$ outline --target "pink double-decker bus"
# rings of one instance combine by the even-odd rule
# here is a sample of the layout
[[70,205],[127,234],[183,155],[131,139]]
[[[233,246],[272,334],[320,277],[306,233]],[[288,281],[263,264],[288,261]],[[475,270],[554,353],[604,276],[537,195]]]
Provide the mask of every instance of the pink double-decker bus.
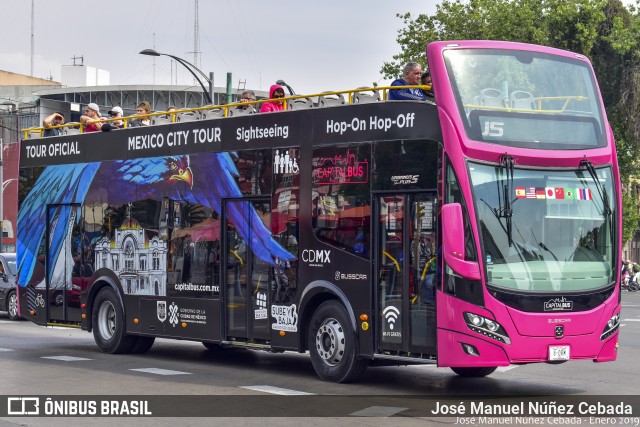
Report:
[[130,127],[103,133],[64,128],[59,136],[27,139],[27,135],[42,135],[42,129],[27,129],[21,147],[21,183],[24,187],[18,218],[18,298],[21,316],[39,324],[76,326],[93,333],[98,348],[107,353],[144,353],[160,338],[200,341],[208,349],[234,347],[275,352],[308,352],[316,373],[324,380],[343,382],[357,380],[369,365],[436,364],[464,376],[484,376],[505,365],[576,360],[610,361],[615,360],[620,316],[621,191],[614,142],[591,65],[585,56],[549,48],[508,42],[459,41],[431,43],[426,50],[434,87],[413,88],[433,92],[425,101],[387,101],[389,92],[399,87],[379,87],[287,97],[284,111],[258,115],[256,105],[236,103],[151,114],[152,126]]
[[434,79],[444,143],[442,208],[443,280],[438,297],[438,358],[440,366],[449,366],[459,374],[485,375],[499,366],[537,362],[557,362],[586,359],[598,362],[615,360],[620,316],[619,276],[621,229],[620,185],[614,141],[590,62],[582,55],[539,46],[505,42],[463,41],[430,43],[427,52]]

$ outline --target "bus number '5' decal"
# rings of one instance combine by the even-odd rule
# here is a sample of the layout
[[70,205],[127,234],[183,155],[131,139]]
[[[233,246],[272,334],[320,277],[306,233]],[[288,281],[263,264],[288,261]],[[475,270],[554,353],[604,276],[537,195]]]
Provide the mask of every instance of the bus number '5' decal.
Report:
[[504,123],[502,122],[485,122],[485,127],[482,133],[482,134],[485,138],[487,136],[502,137],[504,132],[503,129]]

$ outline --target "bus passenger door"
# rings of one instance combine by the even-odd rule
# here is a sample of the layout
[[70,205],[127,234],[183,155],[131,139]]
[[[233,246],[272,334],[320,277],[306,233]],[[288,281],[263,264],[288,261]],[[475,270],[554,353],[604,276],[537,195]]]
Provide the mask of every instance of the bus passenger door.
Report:
[[273,267],[270,264],[256,256],[253,246],[257,239],[252,242],[251,236],[256,236],[256,230],[270,230],[270,218],[271,208],[269,199],[253,199],[249,200],[226,200],[223,204],[224,242],[223,273],[223,290],[222,294],[225,330],[223,334],[229,340],[270,340],[269,308],[271,297]]
[[432,193],[407,193],[405,194],[381,195],[376,198],[376,218],[374,223],[376,240],[376,251],[375,266],[377,275],[376,290],[377,336],[378,350],[396,355],[417,354],[436,355],[436,332],[435,299],[437,238],[436,233],[436,195]]
[[86,244],[82,227],[81,208],[79,204],[56,204],[47,206],[46,253],[45,277],[47,317],[47,321],[80,322],[80,293],[84,288],[81,282],[86,279],[83,273],[84,260],[83,255]]

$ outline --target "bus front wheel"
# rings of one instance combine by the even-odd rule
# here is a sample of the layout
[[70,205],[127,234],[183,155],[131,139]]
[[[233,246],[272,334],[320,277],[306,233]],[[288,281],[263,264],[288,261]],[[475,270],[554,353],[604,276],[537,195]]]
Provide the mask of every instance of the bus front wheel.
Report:
[[349,317],[344,307],[338,301],[327,301],[320,305],[313,315],[308,329],[308,344],[311,361],[316,372],[321,379],[328,381],[343,383],[355,381],[363,375],[367,367],[368,361],[358,358],[357,338],[349,321]]
[[458,375],[462,377],[484,377],[489,375],[495,371],[498,367],[451,367],[452,370]]
[[121,353],[130,353],[136,342],[136,337],[126,334],[123,309],[113,289],[108,286],[99,291],[94,301],[92,315],[93,331],[94,339],[97,345],[103,352],[112,354]]

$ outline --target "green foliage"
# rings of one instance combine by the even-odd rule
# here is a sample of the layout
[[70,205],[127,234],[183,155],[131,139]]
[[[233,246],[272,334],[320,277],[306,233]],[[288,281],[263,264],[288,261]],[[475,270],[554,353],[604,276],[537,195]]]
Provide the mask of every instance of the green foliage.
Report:
[[630,193],[624,192],[622,200],[623,226],[623,232],[622,241],[625,242],[629,241],[633,236],[638,226],[640,219],[640,214],[638,208],[638,201],[635,195],[635,190]]

